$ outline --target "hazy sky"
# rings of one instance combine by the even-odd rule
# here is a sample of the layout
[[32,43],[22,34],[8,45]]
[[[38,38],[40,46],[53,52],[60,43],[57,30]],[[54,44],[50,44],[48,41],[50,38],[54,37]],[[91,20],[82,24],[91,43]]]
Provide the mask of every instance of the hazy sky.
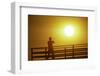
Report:
[[[64,45],[75,44],[84,43],[88,43],[88,18],[86,17],[82,17],[66,16],[51,16],[35,15],[29,15],[28,18],[28,38],[29,48],[36,47],[38,47],[47,46],[47,42],[49,37],[51,36],[52,38],[55,42],[54,46],[55,45]],[[72,37],[68,37],[64,35],[64,29],[66,26],[70,26],[69,25],[73,27],[74,29],[74,35]]]

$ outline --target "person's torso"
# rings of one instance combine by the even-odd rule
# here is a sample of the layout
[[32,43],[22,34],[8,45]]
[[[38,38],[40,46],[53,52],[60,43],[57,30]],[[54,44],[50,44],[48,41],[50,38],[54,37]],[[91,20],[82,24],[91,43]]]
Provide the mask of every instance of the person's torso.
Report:
[[53,41],[48,41],[48,49],[53,49]]

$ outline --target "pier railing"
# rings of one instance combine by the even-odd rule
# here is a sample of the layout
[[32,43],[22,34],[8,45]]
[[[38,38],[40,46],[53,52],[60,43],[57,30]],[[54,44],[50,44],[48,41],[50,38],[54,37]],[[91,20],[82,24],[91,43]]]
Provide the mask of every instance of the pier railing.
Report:
[[[52,47],[54,48],[53,53],[54,51],[54,59],[69,59],[82,58],[88,58],[88,45],[86,44],[76,44],[74,45],[64,45],[56,46]],[[31,60],[51,60],[52,59],[52,55],[48,55],[49,51],[48,53],[48,48],[46,47],[38,47],[36,48],[31,48]]]

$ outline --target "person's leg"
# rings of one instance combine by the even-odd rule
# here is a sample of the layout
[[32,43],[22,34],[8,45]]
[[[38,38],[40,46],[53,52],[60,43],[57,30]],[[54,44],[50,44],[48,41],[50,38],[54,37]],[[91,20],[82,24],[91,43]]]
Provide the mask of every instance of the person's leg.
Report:
[[52,49],[52,59],[55,59],[54,52]]
[[48,50],[48,59],[50,56],[50,50]]

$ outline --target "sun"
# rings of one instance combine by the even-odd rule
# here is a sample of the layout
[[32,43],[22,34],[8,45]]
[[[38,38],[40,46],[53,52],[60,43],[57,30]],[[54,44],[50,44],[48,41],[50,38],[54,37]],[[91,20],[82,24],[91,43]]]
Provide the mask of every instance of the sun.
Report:
[[66,26],[64,29],[64,32],[65,36],[73,36],[74,34],[74,27],[70,26]]

